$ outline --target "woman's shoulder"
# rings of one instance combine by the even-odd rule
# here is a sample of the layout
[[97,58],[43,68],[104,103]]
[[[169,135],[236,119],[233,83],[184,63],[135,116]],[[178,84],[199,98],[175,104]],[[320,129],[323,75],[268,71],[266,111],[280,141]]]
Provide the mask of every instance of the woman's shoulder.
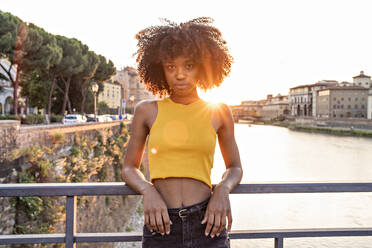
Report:
[[136,104],[134,111],[135,114],[140,115],[153,112],[157,109],[157,101],[159,100],[153,99],[146,99],[141,101]]
[[227,115],[231,114],[231,112],[230,108],[227,104],[219,102],[220,103],[216,103],[206,102],[206,104],[210,110],[211,110],[213,114],[223,115]]

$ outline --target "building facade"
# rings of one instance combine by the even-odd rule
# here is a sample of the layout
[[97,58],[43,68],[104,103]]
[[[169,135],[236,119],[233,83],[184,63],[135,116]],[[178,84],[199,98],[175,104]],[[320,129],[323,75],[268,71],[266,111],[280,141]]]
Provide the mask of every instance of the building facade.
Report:
[[289,105],[288,96],[283,96],[279,94],[277,96],[273,97],[272,95],[268,95],[266,101],[265,105],[263,105],[262,110],[262,118],[266,120],[268,120],[287,115],[290,113],[289,109]]
[[331,87],[318,91],[317,100],[317,114],[319,117],[334,118],[366,118],[367,116],[368,93],[368,89],[364,87],[360,86],[352,86],[346,87],[340,86]]
[[367,117],[368,119],[372,119],[372,86],[371,77],[367,75],[364,74],[364,70],[363,72],[362,70],[358,76],[353,77],[353,81],[354,85],[359,86],[361,86],[369,89],[368,95],[367,112]]
[[301,85],[296,87],[290,88],[289,96],[290,108],[290,112],[292,116],[312,116],[313,109],[312,101],[313,103],[313,90],[312,85]]
[[367,75],[364,74],[364,71],[361,71],[359,75],[353,77],[353,82],[354,86],[359,86],[367,88],[371,88],[371,77]]
[[103,83],[104,87],[103,91],[99,94],[98,95],[98,102],[104,102],[110,107],[108,108],[115,109],[120,108],[121,105],[122,93],[121,85],[117,83],[105,82]]
[[135,68],[129,67],[125,67],[125,68],[117,72],[115,76],[113,78],[114,81],[118,81],[121,84],[122,88],[122,95],[127,107],[133,107],[139,102],[146,99],[152,99],[156,98],[152,95],[152,93],[146,90],[143,84],[140,83],[138,79],[138,75]]
[[242,101],[240,107],[241,105],[240,109],[241,113],[247,116],[258,118],[261,118],[262,116],[262,111],[263,107],[266,103],[266,100],[254,101],[248,100],[250,101]]
[[[0,79],[0,84],[1,88],[0,95],[0,115],[3,115],[1,116],[7,115],[11,113],[13,108],[13,88],[10,80],[4,80]],[[9,68],[9,63],[5,60],[0,58],[0,62],[3,67],[7,69]],[[7,78],[8,78],[7,74],[3,71],[2,67],[0,67],[0,73],[6,77]],[[11,73],[13,77],[14,79],[16,75],[16,71],[12,70],[11,69]]]

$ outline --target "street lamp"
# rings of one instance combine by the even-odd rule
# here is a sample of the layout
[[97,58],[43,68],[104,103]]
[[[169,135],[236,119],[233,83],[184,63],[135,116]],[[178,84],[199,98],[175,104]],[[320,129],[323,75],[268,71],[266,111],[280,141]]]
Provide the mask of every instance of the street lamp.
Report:
[[97,83],[94,83],[92,86],[92,90],[94,94],[94,114],[95,120],[97,123],[96,110],[96,97],[99,87]]

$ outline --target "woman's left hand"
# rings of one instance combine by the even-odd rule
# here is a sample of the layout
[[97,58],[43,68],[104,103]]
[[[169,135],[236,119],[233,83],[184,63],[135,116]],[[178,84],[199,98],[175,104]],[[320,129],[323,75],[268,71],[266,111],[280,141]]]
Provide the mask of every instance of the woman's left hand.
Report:
[[200,224],[206,224],[205,234],[206,236],[210,235],[212,238],[216,235],[219,236],[222,231],[226,226],[226,217],[228,221],[228,225],[227,229],[230,233],[232,222],[232,217],[229,196],[229,192],[227,188],[220,185],[216,185],[208,205],[204,218]]

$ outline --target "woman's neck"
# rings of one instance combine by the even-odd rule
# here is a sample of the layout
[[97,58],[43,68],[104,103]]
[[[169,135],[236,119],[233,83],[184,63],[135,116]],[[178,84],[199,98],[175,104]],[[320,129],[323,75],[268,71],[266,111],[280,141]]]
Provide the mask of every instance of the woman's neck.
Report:
[[170,98],[173,102],[186,105],[190,104],[200,99],[197,93],[196,94],[190,95],[181,96],[177,95],[170,95]]

